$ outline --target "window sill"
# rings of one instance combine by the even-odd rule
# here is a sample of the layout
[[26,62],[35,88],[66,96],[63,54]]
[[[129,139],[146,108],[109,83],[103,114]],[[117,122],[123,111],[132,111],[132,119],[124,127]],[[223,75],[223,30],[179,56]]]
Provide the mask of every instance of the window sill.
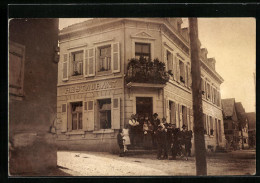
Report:
[[71,76],[70,75],[69,80],[75,80],[84,78],[82,74],[80,75],[75,76]]
[[94,134],[97,134],[102,133],[100,134],[109,133],[114,133],[114,130],[112,129],[99,129],[101,130],[93,131]]
[[112,73],[111,69],[110,71],[98,71],[96,75],[97,76],[107,76],[112,74]]
[[67,135],[84,135],[85,133],[85,131],[80,130],[76,131],[77,130],[73,131],[64,133]]

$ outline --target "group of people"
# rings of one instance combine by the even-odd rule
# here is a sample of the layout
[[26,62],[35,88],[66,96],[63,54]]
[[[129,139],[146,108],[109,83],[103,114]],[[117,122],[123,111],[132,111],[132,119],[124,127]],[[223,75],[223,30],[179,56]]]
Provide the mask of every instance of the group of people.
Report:
[[188,131],[187,126],[183,125],[181,131],[178,127],[177,129],[175,124],[172,124],[166,121],[164,117],[160,120],[157,113],[154,113],[151,120],[149,119],[148,115],[139,118],[137,114],[132,114],[128,124],[124,129],[120,129],[117,137],[118,143],[120,150],[119,156],[124,156],[124,152],[128,151],[128,146],[134,148],[137,146],[142,146],[147,149],[157,148],[157,159],[161,160],[162,159],[169,159],[168,155],[171,154],[171,159],[175,160],[178,155],[185,158],[187,160],[191,153],[191,148],[192,130]]

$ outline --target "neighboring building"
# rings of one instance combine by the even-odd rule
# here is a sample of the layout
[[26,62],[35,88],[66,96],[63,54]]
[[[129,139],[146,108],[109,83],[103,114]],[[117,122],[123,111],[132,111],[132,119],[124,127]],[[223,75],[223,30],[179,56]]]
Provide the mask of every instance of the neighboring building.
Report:
[[248,120],[244,109],[241,102],[235,102],[235,98],[229,98],[227,99],[222,99],[223,115],[224,123],[225,135],[227,142],[227,146],[228,148],[239,149],[248,148]]
[[[238,147],[239,141],[239,128],[237,115],[235,107],[235,100],[234,98],[230,98],[228,99],[222,99],[223,114],[224,124],[224,131],[227,144],[227,148],[234,148]],[[234,147],[231,147],[232,146]]]
[[246,115],[245,110],[241,102],[236,102],[235,105],[236,110],[238,119],[239,135],[240,140],[239,144],[240,148],[245,149],[243,148],[247,148],[249,147],[248,144],[248,120]]
[[[192,98],[191,83],[191,70],[188,28],[181,28],[182,18],[96,18],[67,27],[60,31],[59,37],[60,53],[61,57],[58,67],[57,112],[57,140],[60,146],[72,149],[78,149],[106,151],[118,151],[116,136],[119,129],[124,127],[128,122],[131,114],[136,113],[140,115],[146,114],[150,116],[155,112],[159,114],[159,118],[166,117],[171,123],[175,123],[179,129],[184,123],[189,130],[193,130]],[[225,144],[220,92],[220,84],[224,81],[215,70],[215,58],[207,58],[206,50],[202,48],[201,55],[202,88],[205,93],[203,99],[203,111],[205,115],[205,136],[207,149],[213,150],[218,146],[224,146]],[[142,57],[153,60],[156,58],[165,63],[167,72],[172,73],[168,82],[164,82],[164,75],[155,71],[158,66],[151,68],[147,74],[144,68],[148,67],[141,63],[129,62],[133,57],[138,59]],[[150,80],[144,75],[149,74],[153,78],[159,79]]]
[[56,116],[57,75],[57,58],[55,59],[58,43],[58,19],[11,19],[9,22],[9,153],[9,171],[11,175],[15,175],[25,173],[31,173],[34,171],[43,172],[49,168],[57,166],[57,152],[55,147],[52,143],[55,139],[52,134],[48,133],[51,125]]
[[256,146],[256,113],[254,112],[249,112],[251,113],[246,113],[246,114],[248,121],[248,139],[249,147],[255,148]]

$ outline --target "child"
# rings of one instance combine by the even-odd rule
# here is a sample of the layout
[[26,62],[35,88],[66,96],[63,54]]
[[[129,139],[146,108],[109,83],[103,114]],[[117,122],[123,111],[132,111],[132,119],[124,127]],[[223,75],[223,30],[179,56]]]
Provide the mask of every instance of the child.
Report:
[[117,136],[117,141],[120,149],[119,154],[120,157],[123,157],[124,155],[124,145],[123,134],[122,129],[119,129],[119,132]]
[[127,126],[125,126],[125,128],[123,130],[123,136],[124,144],[123,142],[124,148],[124,152],[128,151],[127,146],[130,145],[129,130]]

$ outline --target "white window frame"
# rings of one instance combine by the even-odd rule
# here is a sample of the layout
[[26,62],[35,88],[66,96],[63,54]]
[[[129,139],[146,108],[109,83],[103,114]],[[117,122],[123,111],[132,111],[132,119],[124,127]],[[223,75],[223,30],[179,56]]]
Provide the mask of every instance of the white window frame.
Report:
[[145,40],[145,37],[144,39],[142,38],[132,38],[131,42],[132,44],[131,48],[132,50],[132,58],[135,58],[135,44],[138,43],[150,44],[150,52],[151,60],[154,60],[154,40]]

